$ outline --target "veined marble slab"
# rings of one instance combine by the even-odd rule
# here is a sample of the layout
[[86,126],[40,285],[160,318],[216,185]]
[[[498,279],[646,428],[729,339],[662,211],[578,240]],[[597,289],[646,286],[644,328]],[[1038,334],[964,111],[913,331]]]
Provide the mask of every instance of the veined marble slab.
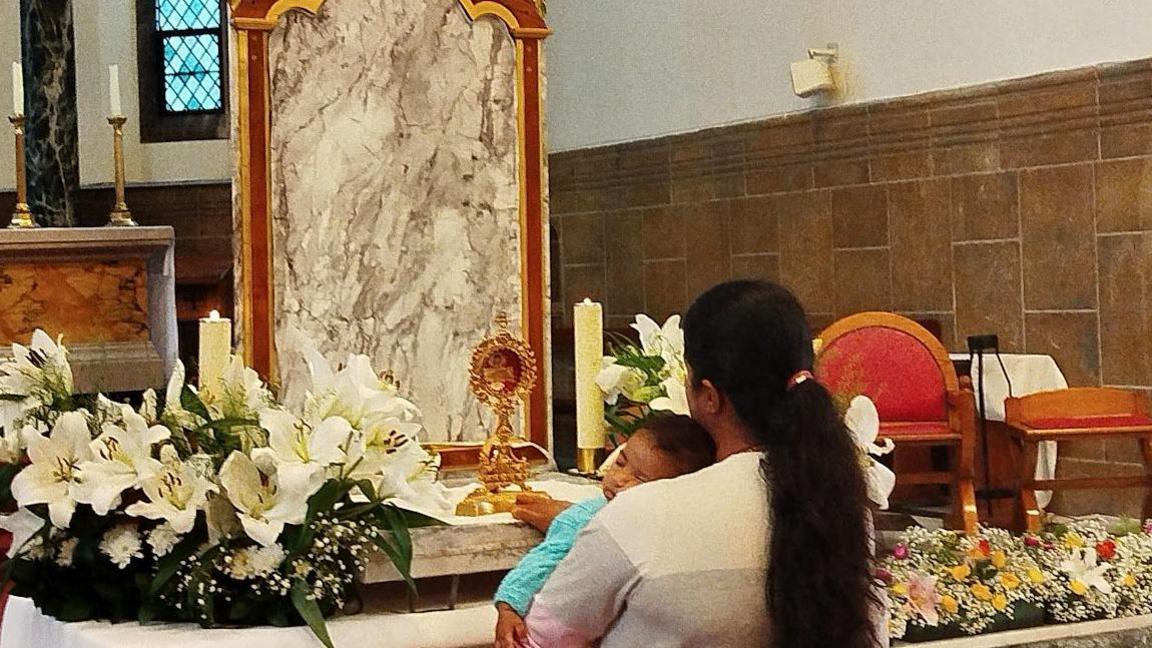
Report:
[[520,282],[514,44],[503,25],[491,19],[471,24],[455,0],[327,2],[318,17],[293,16],[272,36],[272,126],[276,311],[275,324],[282,390],[290,403],[300,398],[307,382],[301,351],[312,344],[332,360],[351,351],[370,355],[378,369],[394,371],[405,394],[422,407],[428,440],[481,440],[492,425],[468,389],[468,363],[473,346],[492,331],[496,312],[506,311],[518,329]]

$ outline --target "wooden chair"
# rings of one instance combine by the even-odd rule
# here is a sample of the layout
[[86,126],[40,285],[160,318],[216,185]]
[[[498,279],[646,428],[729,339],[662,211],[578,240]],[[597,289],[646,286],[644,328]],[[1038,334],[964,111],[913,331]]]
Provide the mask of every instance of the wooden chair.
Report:
[[[1016,447],[1018,498],[1024,526],[1031,532],[1038,532],[1043,524],[1035,495],[1035,490],[1117,488],[1139,487],[1147,489],[1144,502],[1144,517],[1152,516],[1152,418],[1149,414],[1147,400],[1139,393],[1121,389],[1107,388],[1072,388],[1007,399],[1005,407],[1007,429]],[[1040,442],[1063,441],[1089,438],[1128,438],[1139,444],[1145,465],[1146,476],[1123,476],[1037,480],[1035,474]]]
[[912,472],[898,471],[897,482],[901,485],[946,484],[951,488],[953,511],[951,525],[971,534],[977,533],[979,523],[973,482],[975,453],[975,405],[971,389],[963,389],[946,349],[930,332],[910,319],[890,313],[868,312],[841,319],[822,331],[816,363],[816,376],[836,397],[847,398],[862,394],[874,400],[881,419],[880,437],[892,439],[898,448],[912,446],[940,446],[948,448],[950,469],[945,471]]

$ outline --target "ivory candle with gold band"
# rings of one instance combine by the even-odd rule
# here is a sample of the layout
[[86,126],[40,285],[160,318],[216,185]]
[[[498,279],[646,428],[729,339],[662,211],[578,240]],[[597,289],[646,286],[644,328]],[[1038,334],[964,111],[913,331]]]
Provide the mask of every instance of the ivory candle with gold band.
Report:
[[604,404],[603,396],[596,380],[601,367],[604,354],[602,306],[586,299],[574,307],[575,359],[576,383],[577,431],[578,469],[584,472],[595,472],[595,451],[603,449],[605,441]]
[[218,311],[213,310],[208,317],[200,319],[199,338],[199,385],[201,392],[211,391],[223,376],[230,360],[232,337],[232,325],[229,319],[220,317]]

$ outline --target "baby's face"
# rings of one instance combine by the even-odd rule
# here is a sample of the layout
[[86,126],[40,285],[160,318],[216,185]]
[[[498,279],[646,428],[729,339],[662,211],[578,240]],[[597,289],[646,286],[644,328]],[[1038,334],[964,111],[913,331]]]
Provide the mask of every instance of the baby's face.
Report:
[[618,493],[641,483],[680,476],[682,472],[668,456],[657,448],[648,431],[641,429],[634,433],[630,438],[614,464],[608,467],[605,474],[602,487],[605,497],[611,501]]

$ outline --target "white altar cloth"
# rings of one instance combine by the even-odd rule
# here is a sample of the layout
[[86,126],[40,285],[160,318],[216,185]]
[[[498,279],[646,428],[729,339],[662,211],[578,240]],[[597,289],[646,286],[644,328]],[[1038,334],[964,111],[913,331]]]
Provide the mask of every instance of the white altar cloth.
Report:
[[[974,391],[978,394],[982,382],[985,390],[985,419],[992,421],[1005,421],[1005,400],[1011,396],[1024,396],[1044,391],[1064,389],[1068,387],[1068,382],[1052,356],[1032,354],[1001,354],[1000,358],[1003,362],[1003,369],[994,354],[984,354],[982,371],[977,372],[979,358],[973,361],[972,375]],[[1049,480],[1055,478],[1058,450],[1056,441],[1041,443],[1036,472],[1036,479]],[[1038,505],[1045,509],[1053,497],[1051,491],[1037,491]],[[951,354],[953,360],[969,360],[969,354]]]
[[[307,627],[283,628],[203,629],[191,624],[169,624],[142,626],[136,623],[113,624],[104,622],[63,623],[40,613],[29,598],[11,597],[8,602],[0,632],[0,647],[5,648],[280,648],[323,648]],[[406,614],[364,614],[338,618],[327,623],[336,648],[478,648],[492,645],[496,614],[490,602],[446,611]]]

